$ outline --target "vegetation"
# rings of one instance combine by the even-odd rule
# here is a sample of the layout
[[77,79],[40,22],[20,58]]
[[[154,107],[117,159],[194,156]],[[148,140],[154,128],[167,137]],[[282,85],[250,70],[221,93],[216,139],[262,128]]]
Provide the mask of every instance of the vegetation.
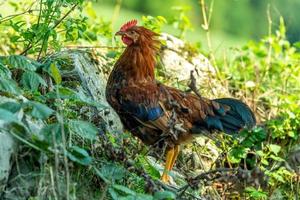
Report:
[[[92,118],[83,108],[95,108],[100,112],[105,112],[106,107],[100,102],[96,102],[78,90],[79,82],[62,79],[63,69],[70,64],[67,58],[49,56],[65,47],[75,45],[86,46],[95,46],[106,51],[108,58],[115,60],[122,51],[121,44],[113,39],[113,29],[114,21],[106,21],[98,16],[91,2],[80,0],[52,0],[26,1],[7,1],[0,6],[7,8],[5,15],[0,16],[0,97],[15,100],[0,104],[0,121],[6,122],[3,131],[8,131],[20,144],[19,153],[14,159],[16,163],[29,159],[33,166],[32,175],[37,183],[35,189],[30,195],[30,199],[194,199],[202,197],[217,199],[225,198],[266,199],[270,197],[274,199],[296,199],[300,195],[299,162],[300,105],[300,43],[295,42],[296,37],[288,36],[283,16],[278,19],[278,26],[271,23],[276,20],[269,14],[266,36],[256,41],[251,41],[230,50],[230,55],[215,56],[211,44],[214,39],[211,35],[211,11],[205,1],[197,5],[203,19],[203,27],[207,41],[207,50],[202,49],[198,43],[192,43],[186,47],[189,52],[206,54],[217,69],[219,80],[232,95],[247,102],[256,113],[259,125],[251,131],[243,131],[239,136],[233,137],[217,134],[211,144],[219,151],[219,156],[206,172],[194,173],[184,154],[179,158],[182,162],[177,167],[184,177],[174,176],[179,188],[166,186],[159,182],[159,170],[148,155],[156,157],[151,148],[145,146],[128,133],[104,133],[105,129],[101,120]],[[178,36],[184,39],[188,30],[193,28],[193,21],[189,19],[187,12],[184,8],[177,7],[176,14],[167,12],[167,16],[143,16],[144,25],[159,32],[173,25]],[[193,143],[187,146],[197,152],[197,159],[203,160],[203,154],[211,156],[205,146]],[[163,73],[157,73],[162,81],[178,86],[177,82]],[[145,3],[141,9],[154,9],[155,4]],[[30,122],[30,120],[43,127],[39,133]],[[200,93],[209,92],[209,86],[200,86]],[[229,31],[235,32],[243,30],[228,26]],[[115,16],[117,15],[121,1],[117,1]],[[136,1],[127,1],[125,6],[129,7]],[[179,83],[180,87],[187,88],[187,83]],[[96,8],[101,9],[101,1]],[[165,13],[153,13],[161,15]]]

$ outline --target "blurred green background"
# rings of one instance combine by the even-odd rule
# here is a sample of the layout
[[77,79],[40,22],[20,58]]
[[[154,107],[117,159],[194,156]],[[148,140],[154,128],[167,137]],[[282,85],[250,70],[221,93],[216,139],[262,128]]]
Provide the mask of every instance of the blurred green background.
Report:
[[[226,47],[233,46],[252,39],[257,40],[268,33],[268,19],[267,12],[269,9],[272,20],[272,31],[277,30],[280,15],[284,17],[287,29],[287,35],[290,42],[300,41],[300,0],[216,0],[214,1],[210,0],[206,2],[208,11],[212,4],[211,29],[211,33],[213,40],[213,46],[217,52],[218,47]],[[115,31],[125,21],[134,18],[140,19],[144,15],[150,15],[155,16],[160,15],[171,21],[180,15],[178,8],[184,9],[191,22],[193,30],[188,30],[185,38],[190,41],[195,42],[200,42],[205,48],[205,33],[201,27],[202,21],[201,8],[198,0],[166,0],[162,1],[158,0],[98,0],[92,4],[98,13],[97,14],[107,20],[112,20],[116,6],[121,5],[120,12],[117,12],[116,21],[113,27]],[[176,31],[169,26],[165,26],[163,30],[176,35]]]

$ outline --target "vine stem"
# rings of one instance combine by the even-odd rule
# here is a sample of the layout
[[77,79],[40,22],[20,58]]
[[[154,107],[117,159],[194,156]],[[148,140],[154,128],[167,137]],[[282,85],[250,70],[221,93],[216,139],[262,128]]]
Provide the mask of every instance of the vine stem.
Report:
[[0,24],[10,20],[16,17],[29,13],[30,14],[35,11],[40,11],[36,9],[29,9],[29,10],[19,13],[7,16],[1,20],[0,19]]
[[201,7],[203,23],[202,26],[203,30],[206,32],[206,36],[209,53],[209,57],[212,63],[218,79],[221,80],[219,76],[219,72],[217,68],[217,63],[214,54],[213,55],[212,45],[210,33],[210,21],[211,15],[213,11],[213,2],[215,1],[212,1],[209,11],[208,16],[207,15],[205,0],[199,0],[200,7]]

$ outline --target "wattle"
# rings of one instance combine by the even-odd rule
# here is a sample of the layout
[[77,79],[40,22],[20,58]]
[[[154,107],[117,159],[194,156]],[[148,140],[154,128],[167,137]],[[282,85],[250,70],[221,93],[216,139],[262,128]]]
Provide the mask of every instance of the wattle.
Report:
[[133,42],[131,38],[124,36],[122,36],[122,40],[124,44],[129,45],[131,45]]

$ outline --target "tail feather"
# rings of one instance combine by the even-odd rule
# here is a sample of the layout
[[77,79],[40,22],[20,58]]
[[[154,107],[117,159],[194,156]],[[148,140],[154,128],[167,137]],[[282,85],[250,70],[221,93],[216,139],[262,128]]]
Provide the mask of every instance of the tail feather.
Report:
[[229,134],[236,132],[243,128],[251,128],[256,125],[256,120],[254,115],[250,108],[244,103],[241,101],[236,99],[228,98],[222,98],[212,100],[222,105],[230,106],[230,110],[224,115],[218,115],[218,113],[216,117],[221,121],[223,128],[222,132],[223,131],[224,131]]

